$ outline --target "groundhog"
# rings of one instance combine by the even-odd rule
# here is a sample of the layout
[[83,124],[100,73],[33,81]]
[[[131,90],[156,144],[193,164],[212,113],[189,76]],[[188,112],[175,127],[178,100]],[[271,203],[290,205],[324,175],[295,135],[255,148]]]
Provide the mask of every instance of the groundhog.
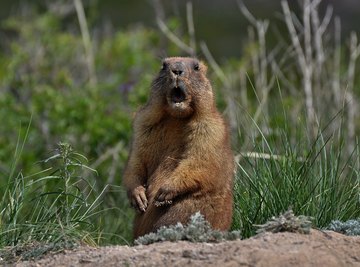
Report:
[[149,100],[145,106],[138,111],[133,122],[134,134],[129,157],[123,176],[123,185],[126,187],[131,204],[138,210],[134,223],[134,238],[156,231],[161,226],[175,225],[178,221],[184,224],[188,223],[190,216],[199,211],[215,230],[228,230],[232,221],[234,160],[230,145],[229,129],[217,109],[211,85],[206,75],[207,69],[205,64],[194,58],[172,57],[164,60],[160,71],[152,84]]

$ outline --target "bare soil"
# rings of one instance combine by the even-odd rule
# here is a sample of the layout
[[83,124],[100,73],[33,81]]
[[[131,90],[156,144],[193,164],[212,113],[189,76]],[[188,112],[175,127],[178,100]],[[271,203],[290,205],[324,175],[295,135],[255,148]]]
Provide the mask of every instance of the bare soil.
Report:
[[183,241],[174,243],[167,242],[129,247],[130,246],[86,247],[81,247],[75,250],[67,251],[54,255],[48,255],[37,261],[18,262],[15,266],[97,266],[157,266],[219,266],[223,267],[232,266],[318,266],[336,267],[341,266],[360,266],[360,236],[352,237],[329,231],[312,230],[309,235],[285,232],[281,233],[264,233],[245,240],[230,241],[219,243],[192,243]]

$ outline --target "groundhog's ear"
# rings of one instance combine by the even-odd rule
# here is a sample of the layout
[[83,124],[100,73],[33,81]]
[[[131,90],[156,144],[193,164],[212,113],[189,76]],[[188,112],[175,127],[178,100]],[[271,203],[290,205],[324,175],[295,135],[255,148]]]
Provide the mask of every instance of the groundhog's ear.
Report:
[[208,67],[207,66],[204,62],[200,61],[200,63],[199,61],[200,69],[205,75],[207,72]]

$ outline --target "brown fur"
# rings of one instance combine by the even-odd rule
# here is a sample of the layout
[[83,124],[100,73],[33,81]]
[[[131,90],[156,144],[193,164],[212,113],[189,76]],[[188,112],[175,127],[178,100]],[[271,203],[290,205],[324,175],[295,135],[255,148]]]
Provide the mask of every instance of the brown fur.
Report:
[[134,121],[134,136],[129,158],[125,171],[123,183],[127,189],[131,203],[139,212],[136,216],[134,223],[134,238],[154,231],[164,225],[172,225],[178,222],[186,224],[191,215],[199,211],[210,223],[214,229],[223,230],[228,230],[231,224],[232,217],[233,199],[232,193],[234,164],[227,127],[216,108],[211,86],[206,76],[206,66],[196,59],[176,57],[165,59],[160,73],[153,82],[149,101],[137,114]]

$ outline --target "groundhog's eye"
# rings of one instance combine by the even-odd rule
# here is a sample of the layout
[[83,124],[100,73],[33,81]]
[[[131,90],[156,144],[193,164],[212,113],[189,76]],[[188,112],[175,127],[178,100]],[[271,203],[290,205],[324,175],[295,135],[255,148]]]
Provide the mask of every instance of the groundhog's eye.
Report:
[[194,66],[193,67],[195,71],[199,71],[200,69],[199,63],[194,63]]

